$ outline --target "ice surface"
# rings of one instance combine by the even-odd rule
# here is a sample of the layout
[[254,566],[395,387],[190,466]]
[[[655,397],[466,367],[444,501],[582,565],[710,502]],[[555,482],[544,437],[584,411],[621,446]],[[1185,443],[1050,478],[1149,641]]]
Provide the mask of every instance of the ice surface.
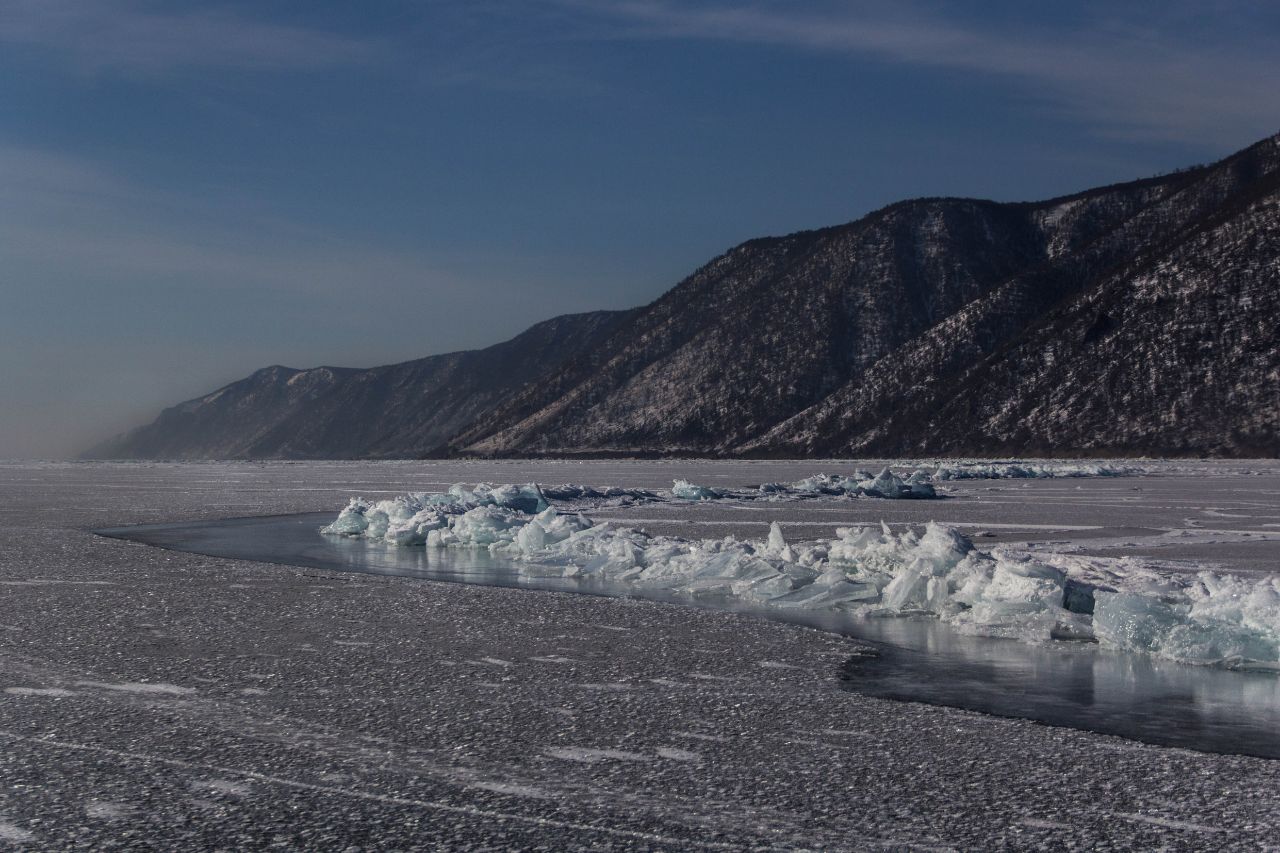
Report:
[[[1253,579],[1208,571],[1186,576],[1161,573],[1121,559],[978,548],[955,528],[930,522],[920,531],[893,532],[887,525],[837,528],[835,538],[788,543],[781,526],[773,522],[766,539],[687,539],[595,522],[583,513],[557,511],[537,485],[454,487],[443,493],[409,495],[374,503],[354,498],[324,533],[427,548],[479,548],[512,561],[524,575],[584,579],[772,608],[833,608],[869,616],[929,615],[967,632],[1037,642],[1066,639],[1096,641],[1106,646],[1193,663],[1280,669],[1280,578]],[[885,472],[871,479],[815,477],[777,488],[794,491],[855,488],[860,495],[879,491],[889,496],[921,484]],[[719,492],[678,480],[673,491],[682,500],[716,499],[693,496]]]

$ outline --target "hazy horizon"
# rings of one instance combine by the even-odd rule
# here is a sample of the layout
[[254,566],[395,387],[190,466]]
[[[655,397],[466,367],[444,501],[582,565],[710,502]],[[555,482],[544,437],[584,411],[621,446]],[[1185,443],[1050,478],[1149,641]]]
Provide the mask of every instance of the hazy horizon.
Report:
[[1000,1],[976,10],[954,3],[813,2],[800,12],[787,4],[586,0],[389,3],[372,10],[337,4],[158,4],[112,0],[58,4],[0,0],[6,111],[0,118],[0,249],[8,260],[0,319],[0,458],[64,457],[264,366],[370,366],[494,344],[554,315],[647,303],[718,253],[748,238],[843,223],[902,198],[944,195],[1034,201],[1218,159],[1275,131],[1280,107],[1274,60],[1280,11],[1262,3],[1169,4],[1157,14],[1137,3],[1091,3],[1053,11]]

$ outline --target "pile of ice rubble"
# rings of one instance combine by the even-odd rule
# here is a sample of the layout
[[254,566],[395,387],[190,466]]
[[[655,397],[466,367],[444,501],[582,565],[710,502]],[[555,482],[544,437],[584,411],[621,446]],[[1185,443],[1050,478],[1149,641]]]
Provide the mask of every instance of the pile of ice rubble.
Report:
[[1108,465],[1093,463],[1072,463],[1050,462],[1042,463],[1018,462],[1014,463],[945,463],[932,468],[920,468],[917,473],[924,472],[932,482],[973,479],[1041,479],[1062,478],[1117,477],[1145,473],[1146,469],[1134,466]]
[[936,466],[921,467],[899,475],[886,466],[877,475],[861,469],[848,475],[820,473],[791,483],[773,482],[740,489],[716,488],[677,479],[669,491],[584,486],[580,484],[503,486],[480,484],[474,486],[454,485],[445,493],[415,496],[430,505],[498,505],[529,512],[542,511],[553,501],[590,505],[622,505],[666,500],[691,501],[736,500],[796,500],[819,497],[868,497],[886,499],[913,499],[938,497],[934,483],[952,480],[1116,476],[1139,473],[1142,469],[1088,464],[1046,463],[949,463]]
[[795,498],[824,496],[871,497],[890,499],[932,498],[937,496],[926,472],[916,471],[905,479],[885,468],[877,476],[865,471],[857,471],[851,476],[818,474],[793,483],[765,483],[753,489],[740,490],[718,489],[697,485],[685,480],[675,480],[671,492],[673,498],[693,501],[727,499],[749,500]]
[[672,497],[679,500],[698,501],[727,499],[748,500],[782,500],[821,496],[873,497],[890,499],[937,498],[935,483],[960,480],[989,479],[1030,479],[1116,477],[1145,473],[1145,469],[1132,466],[1112,466],[1090,463],[981,463],[955,462],[917,467],[913,471],[897,474],[886,467],[877,476],[861,469],[848,476],[819,474],[791,483],[765,483],[753,489],[720,489],[695,484],[685,480],[676,480],[671,491]]
[[455,487],[445,494],[413,495],[371,503],[355,498],[323,532],[407,546],[483,549],[510,562],[525,576],[573,578],[637,591],[652,590],[706,600],[739,602],[770,608],[832,608],[869,616],[929,615],[967,632],[1038,642],[1061,639],[1094,640],[1106,646],[1202,664],[1280,669],[1280,579],[1252,580],[1204,571],[1193,577],[1143,572],[1109,573],[1096,562],[1036,558],[999,549],[982,551],[954,529],[930,522],[922,532],[893,533],[887,526],[839,528],[835,539],[788,544],[776,522],[765,541],[689,540],[593,522],[581,513],[557,513],[536,485]]

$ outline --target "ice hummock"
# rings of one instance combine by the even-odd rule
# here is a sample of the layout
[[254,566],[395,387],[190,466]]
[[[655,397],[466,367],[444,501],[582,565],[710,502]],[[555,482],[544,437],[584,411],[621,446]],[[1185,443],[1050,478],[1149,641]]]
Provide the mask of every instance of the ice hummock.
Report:
[[548,500],[537,484],[501,485],[479,484],[472,486],[457,483],[442,493],[413,493],[371,503],[362,498],[353,498],[334,521],[321,531],[328,534],[361,537],[372,540],[383,540],[402,545],[424,545],[428,533],[448,526],[448,519],[473,508],[494,507],[525,514],[537,513],[549,507]]
[[714,500],[733,496],[732,491],[711,488],[706,486],[698,485],[683,479],[675,479],[670,493],[674,498],[682,500],[695,501]]
[[1095,592],[1094,633],[1104,645],[1183,660],[1217,663],[1230,666],[1280,668],[1280,578],[1252,579],[1203,571],[1172,594],[1155,596],[1124,590]]
[[743,602],[767,608],[835,609],[862,615],[934,617],[966,632],[1037,642],[1065,639],[1095,641],[1105,646],[1193,663],[1280,669],[1280,579],[1251,579],[1209,572],[1185,576],[1105,571],[1103,560],[980,549],[954,528],[930,522],[920,531],[894,531],[886,526],[838,528],[835,538],[789,543],[776,521],[765,540],[714,539],[690,540],[596,522],[580,512],[559,512],[536,485],[514,487],[454,487],[445,493],[408,495],[374,504],[355,498],[323,532],[404,546],[483,549],[508,560],[527,576],[575,578],[702,599]]

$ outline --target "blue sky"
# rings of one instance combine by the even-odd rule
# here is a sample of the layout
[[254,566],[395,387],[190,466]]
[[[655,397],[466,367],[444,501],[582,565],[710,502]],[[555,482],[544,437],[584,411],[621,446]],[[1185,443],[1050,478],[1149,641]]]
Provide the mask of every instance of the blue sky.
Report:
[[281,2],[175,4],[113,0],[0,0],[0,400],[0,457],[63,455],[264,365],[370,365],[493,343],[557,313],[646,303],[717,253],[745,239],[849,221],[896,199],[925,194],[1032,200],[1216,159],[1280,128],[1280,5],[1262,2],[1075,3],[817,2],[629,0],[485,0],[363,3]]

